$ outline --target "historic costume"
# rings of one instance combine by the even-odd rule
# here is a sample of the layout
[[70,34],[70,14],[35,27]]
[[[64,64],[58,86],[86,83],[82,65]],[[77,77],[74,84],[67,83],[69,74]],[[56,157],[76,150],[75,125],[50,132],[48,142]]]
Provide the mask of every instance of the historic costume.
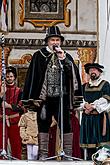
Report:
[[[83,93],[84,101],[82,105],[83,109],[81,124],[80,135],[80,144],[82,148],[95,148],[101,145],[106,144],[110,142],[110,126],[108,113],[110,106],[109,101],[110,103],[110,83],[105,80],[103,80],[102,76],[100,76],[94,81],[93,81],[90,79],[88,83],[83,84]],[[89,69],[91,68],[95,68],[99,70],[99,72],[103,72],[102,69],[103,67],[100,65],[96,63],[92,63],[94,64],[86,64],[85,66],[85,70],[89,75]],[[89,113],[86,113],[86,109],[84,109],[86,103],[89,104],[93,105],[94,109]]]
[[20,128],[20,135],[22,139],[22,143],[27,145],[27,156],[28,160],[37,160],[38,156],[38,132],[37,117],[37,113],[32,111],[28,111],[28,112],[23,114],[21,117],[19,122],[18,125]]
[[[21,139],[20,137],[18,123],[20,118],[20,114],[23,113],[23,109],[21,107],[20,98],[21,100],[22,90],[14,84],[13,85],[6,83],[6,90],[5,95],[6,97],[5,102],[6,102],[12,106],[12,109],[8,108],[5,108],[5,112],[6,118],[5,116],[6,121],[5,130],[5,146],[7,149],[8,137],[9,139],[9,140],[11,148],[11,156],[17,158],[17,159],[21,159],[22,148],[21,145]],[[3,136],[2,132],[3,130],[3,116],[2,101],[3,101],[1,97],[0,119],[0,148],[2,151],[3,143]],[[15,80],[17,75],[16,74],[15,68],[14,68],[10,66],[10,67],[7,68],[6,73],[7,74],[11,72],[14,74]]]
[[[23,98],[24,100],[31,99],[38,100],[42,100],[41,106],[39,107],[38,108],[38,121],[39,135],[40,155],[41,153],[47,156],[48,149],[48,143],[49,139],[48,137],[48,133],[52,118],[53,114],[56,120],[58,123],[60,127],[60,96],[60,72],[61,70],[60,61],[63,66],[63,117],[64,123],[63,121],[64,141],[64,149],[66,154],[68,154],[72,155],[72,137],[70,120],[69,116],[70,116],[69,111],[74,108],[75,101],[75,97],[74,95],[77,90],[80,94],[81,89],[81,85],[80,78],[78,73],[78,69],[75,64],[72,57],[68,54],[69,53],[64,52],[65,56],[64,59],[59,61],[58,57],[56,52],[51,51],[48,46],[46,47],[41,49],[34,53],[33,57],[28,70],[23,93]],[[63,35],[62,37],[58,28],[53,26],[48,29],[48,32],[46,36],[45,41],[48,41],[49,38],[54,37],[59,37],[63,42],[64,38]]]

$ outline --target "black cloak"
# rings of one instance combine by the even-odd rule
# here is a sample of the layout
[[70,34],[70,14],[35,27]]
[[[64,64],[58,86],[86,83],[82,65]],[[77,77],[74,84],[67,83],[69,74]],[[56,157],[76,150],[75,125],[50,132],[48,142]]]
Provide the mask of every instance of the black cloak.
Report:
[[[52,56],[52,53],[48,52],[45,47],[40,50],[36,51],[33,55],[31,62],[28,69],[24,85],[23,94],[23,100],[34,99],[34,100],[38,100],[39,98],[43,83],[44,82],[45,74],[47,67],[48,64]],[[66,58],[70,60],[72,62],[76,76],[76,77],[78,84],[78,88],[75,92],[75,95],[80,96],[82,96],[81,83],[79,72],[78,68],[77,67],[74,62],[73,58],[69,54],[65,52],[66,56]]]

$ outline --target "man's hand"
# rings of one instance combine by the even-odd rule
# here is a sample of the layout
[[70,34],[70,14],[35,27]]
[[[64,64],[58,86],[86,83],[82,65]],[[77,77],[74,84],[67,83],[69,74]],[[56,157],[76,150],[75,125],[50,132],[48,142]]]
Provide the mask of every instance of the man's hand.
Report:
[[56,45],[55,47],[54,45],[54,51],[57,55],[60,60],[61,60],[65,59],[66,55],[65,57],[64,50],[63,51],[61,47]]
[[40,107],[42,102],[42,100],[34,100],[33,102],[36,107]]
[[56,51],[59,59],[63,59],[65,57],[64,52],[61,48],[62,47],[56,47]]
[[6,102],[2,102],[2,108],[4,105],[6,109],[7,108],[12,109],[12,108],[11,104],[9,104],[5,101]]
[[7,89],[6,90],[6,85],[3,81],[1,87],[0,97],[4,97],[3,96]]
[[92,110],[93,112],[94,108],[92,104],[86,103],[85,102],[84,109],[86,114],[90,114]]

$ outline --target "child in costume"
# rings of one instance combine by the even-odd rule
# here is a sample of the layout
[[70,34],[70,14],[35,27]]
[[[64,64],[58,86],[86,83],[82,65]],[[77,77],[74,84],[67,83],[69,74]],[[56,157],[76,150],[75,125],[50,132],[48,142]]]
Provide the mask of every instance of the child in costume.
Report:
[[37,117],[37,112],[35,112],[30,109],[31,110],[27,110],[29,111],[25,113],[21,116],[18,126],[20,127],[20,135],[22,139],[22,143],[25,144],[26,144],[27,148],[27,159],[30,160],[37,160],[38,156],[38,132]]

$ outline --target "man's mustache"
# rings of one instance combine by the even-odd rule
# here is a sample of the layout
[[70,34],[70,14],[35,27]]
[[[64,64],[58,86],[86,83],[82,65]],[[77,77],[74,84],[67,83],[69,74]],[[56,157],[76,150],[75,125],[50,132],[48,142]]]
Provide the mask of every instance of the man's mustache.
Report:
[[93,80],[94,80],[98,79],[99,75],[98,77],[96,73],[91,73],[90,77],[92,81]]

